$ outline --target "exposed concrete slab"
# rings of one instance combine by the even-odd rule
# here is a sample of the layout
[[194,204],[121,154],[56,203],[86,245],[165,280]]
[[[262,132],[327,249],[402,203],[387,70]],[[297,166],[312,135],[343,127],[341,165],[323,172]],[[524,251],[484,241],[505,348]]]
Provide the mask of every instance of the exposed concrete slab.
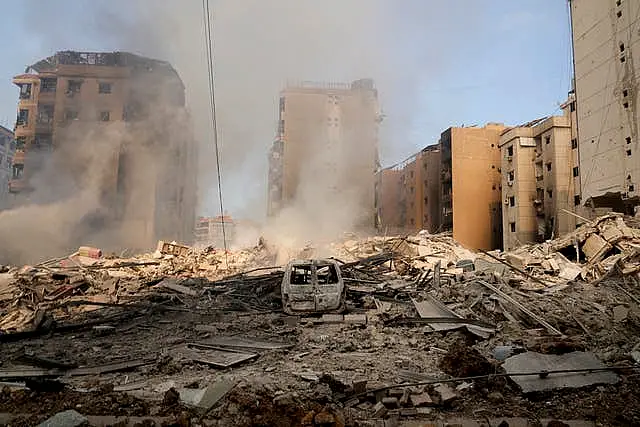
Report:
[[[534,373],[544,371],[579,369],[601,369],[606,367],[596,357],[592,352],[574,352],[561,355],[546,355],[533,352],[526,352],[506,359],[503,366],[508,374],[515,373]],[[615,384],[619,379],[615,373],[607,371],[589,373],[566,373],[550,374],[544,379],[536,375],[522,376],[510,376],[519,385],[524,393],[565,388],[577,388],[595,384]]]

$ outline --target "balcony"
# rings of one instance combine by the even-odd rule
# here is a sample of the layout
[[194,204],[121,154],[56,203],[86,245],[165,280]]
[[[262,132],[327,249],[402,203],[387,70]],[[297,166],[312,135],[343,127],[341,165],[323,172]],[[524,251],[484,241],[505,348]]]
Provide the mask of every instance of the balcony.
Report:
[[19,150],[15,152],[13,159],[13,164],[24,164],[25,158],[25,153],[23,150]]
[[54,122],[53,118],[45,118],[41,119],[36,120],[36,132],[41,133],[51,133],[53,129],[53,122]]

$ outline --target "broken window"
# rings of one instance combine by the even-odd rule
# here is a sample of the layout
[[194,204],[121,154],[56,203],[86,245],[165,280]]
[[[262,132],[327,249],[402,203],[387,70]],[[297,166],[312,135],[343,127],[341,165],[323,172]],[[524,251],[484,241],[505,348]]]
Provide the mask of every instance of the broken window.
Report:
[[629,136],[625,138],[626,144],[631,144],[632,141],[631,136],[630,138]]
[[573,177],[578,177],[579,173],[579,167],[577,166],[575,167],[573,167]]
[[317,270],[317,276],[318,284],[334,284],[338,283],[338,277],[337,272],[334,265],[328,264],[330,265],[318,265]]
[[575,138],[571,140],[571,148],[573,149],[577,149],[578,143],[577,144],[577,139]]
[[509,171],[511,172],[508,172],[507,176],[507,180],[510,182],[514,181],[514,175],[515,177],[514,171]]
[[110,121],[110,112],[108,111],[102,111],[104,112],[100,112],[100,121],[106,122]]
[[40,92],[55,92],[57,87],[57,79],[55,78],[45,78],[41,79],[41,87]]
[[100,82],[99,85],[99,93],[102,94],[110,94],[112,91],[112,84],[110,83],[104,82]]
[[82,81],[76,80],[68,80],[68,83],[67,94],[71,94],[79,93],[81,89]]
[[553,197],[553,191],[552,189],[548,189],[547,192],[548,197],[551,198]]
[[547,163],[546,164],[546,170],[550,172],[552,170],[552,166],[551,162]]
[[29,110],[25,109],[20,109],[18,115],[16,125],[20,126],[24,126],[28,125],[29,114]]
[[507,149],[507,155],[509,156],[513,156],[513,146],[509,146]]
[[291,270],[290,283],[296,285],[308,285],[312,284],[311,265],[294,265]]
[[550,144],[551,140],[551,137],[550,136],[546,136],[545,139],[545,144]]
[[515,205],[515,196],[510,196],[509,199],[509,205],[510,207],[514,207]]
[[575,197],[574,195],[574,204],[575,206],[579,206],[581,202],[581,197],[580,195],[576,195]]
[[15,179],[19,179],[22,177],[24,169],[24,165],[22,164],[15,164],[13,165],[12,174],[12,178]]
[[620,18],[622,17],[622,11],[618,11],[616,14],[617,17]]
[[32,84],[30,83],[22,83],[24,84],[20,84],[20,91],[19,98],[22,99],[30,99],[31,97]]
[[630,149],[626,150],[626,154],[627,156],[631,156],[632,155],[632,151],[633,150]]
[[67,109],[65,112],[64,116],[65,120],[77,120],[78,118],[78,111],[74,110]]
[[512,232],[516,232],[516,224],[515,222],[511,222],[510,225],[510,231]]

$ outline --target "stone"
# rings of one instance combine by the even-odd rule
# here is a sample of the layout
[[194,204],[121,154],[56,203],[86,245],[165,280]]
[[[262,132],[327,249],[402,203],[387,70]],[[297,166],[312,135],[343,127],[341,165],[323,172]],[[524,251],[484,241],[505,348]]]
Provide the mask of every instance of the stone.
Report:
[[332,324],[338,323],[342,323],[344,320],[344,316],[339,314],[323,314],[322,318],[322,322],[325,323],[334,323]]
[[314,416],[314,422],[316,426],[331,426],[335,425],[336,421],[336,419],[334,415],[328,412],[323,410],[323,411]]
[[411,397],[411,401],[415,407],[420,407],[433,406],[434,404],[433,400],[431,398],[428,393],[420,393],[422,394],[412,395]]
[[400,411],[400,416],[407,417],[413,417],[418,415],[418,411],[417,408],[401,408]]
[[613,308],[613,318],[615,323],[620,323],[626,320],[629,310],[626,306],[620,305],[619,305]]
[[504,403],[505,400],[503,395],[501,393],[497,392],[491,392],[487,397],[487,399],[491,402],[495,404],[499,404]]
[[400,406],[408,406],[410,401],[411,394],[411,390],[409,388],[405,388],[401,397],[399,401]]
[[347,314],[349,315],[344,315],[344,323],[349,324],[367,324],[367,318],[366,314]]
[[381,418],[385,416],[388,410],[382,402],[378,402],[373,408],[372,414],[372,418]]
[[74,410],[69,410],[60,412],[37,426],[40,427],[76,427],[85,426],[89,424],[88,419],[79,413]]
[[434,389],[436,400],[439,405],[448,405],[458,397],[454,390],[448,386],[444,384],[440,384]]
[[352,386],[354,394],[359,394],[364,393],[366,392],[367,380],[356,380],[352,382]]
[[385,406],[386,407],[390,409],[395,409],[399,407],[398,397],[386,397],[382,399],[382,402]]
[[418,416],[429,416],[433,410],[432,408],[428,407],[418,407],[416,409]]

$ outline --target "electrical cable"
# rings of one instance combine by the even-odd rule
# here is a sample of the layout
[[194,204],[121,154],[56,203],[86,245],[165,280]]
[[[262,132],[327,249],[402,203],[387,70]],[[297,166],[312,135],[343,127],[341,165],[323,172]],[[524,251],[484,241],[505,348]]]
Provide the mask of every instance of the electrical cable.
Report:
[[221,223],[222,229],[223,243],[225,254],[225,262],[228,266],[227,254],[228,250],[227,244],[224,213],[222,187],[220,153],[218,138],[218,134],[216,114],[215,91],[213,45],[211,28],[212,28],[209,0],[202,0],[202,6],[204,25],[207,65],[210,108],[212,124],[213,138],[216,156],[216,170],[217,174]]

